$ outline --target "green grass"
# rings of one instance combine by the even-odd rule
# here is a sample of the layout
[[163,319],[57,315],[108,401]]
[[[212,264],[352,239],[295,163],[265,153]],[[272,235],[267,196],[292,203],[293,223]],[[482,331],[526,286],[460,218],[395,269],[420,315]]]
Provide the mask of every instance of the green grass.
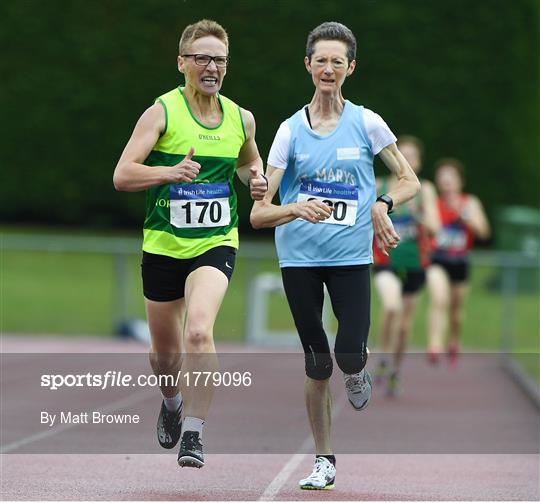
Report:
[[3,251],[2,265],[1,296],[2,300],[2,331],[7,332],[76,334],[81,333],[110,334],[113,306],[113,262],[112,257],[104,255],[76,253],[28,252]]
[[538,350],[536,352],[532,353],[521,352],[513,355],[514,361],[520,366],[523,371],[538,382],[540,383],[540,362]]
[[[3,250],[2,256],[0,292],[1,326],[2,333],[94,334],[99,335],[111,335],[118,312],[116,300],[117,292],[114,259],[112,255],[88,253],[25,252]],[[496,272],[492,268],[476,267],[473,271],[471,290],[466,302],[463,345],[471,349],[499,349],[503,311],[499,291],[487,289],[486,285]],[[243,340],[248,306],[248,284],[256,273],[264,271],[280,273],[275,260],[256,260],[239,258],[231,283],[216,323],[215,332],[217,340]],[[512,350],[518,352],[538,352],[539,325],[538,291],[518,294],[513,301],[514,311],[512,331],[513,341]],[[127,309],[131,316],[145,318],[140,277],[140,257],[132,254],[128,259],[129,292]],[[292,319],[284,297],[277,294],[271,296],[269,315],[270,329],[293,330]],[[411,345],[421,348],[425,346],[425,331],[427,296],[424,291],[420,298],[412,336]],[[378,331],[379,304],[375,290],[373,289],[371,346],[375,345]]]

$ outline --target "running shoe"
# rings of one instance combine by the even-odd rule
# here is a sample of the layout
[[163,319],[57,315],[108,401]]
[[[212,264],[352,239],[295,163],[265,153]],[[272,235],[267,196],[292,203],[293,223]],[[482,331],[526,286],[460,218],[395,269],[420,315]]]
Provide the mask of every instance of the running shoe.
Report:
[[399,382],[399,378],[398,373],[394,371],[389,375],[387,383],[387,388],[386,393],[388,397],[395,397],[399,395],[401,391]]
[[355,410],[359,411],[365,409],[370,401],[372,389],[372,384],[371,377],[365,368],[361,371],[354,374],[343,374],[346,389],[349,401]]
[[388,366],[386,361],[382,359],[381,359],[378,364],[374,372],[374,382],[376,386],[381,385],[382,385],[387,375]]
[[329,490],[334,488],[336,472],[335,466],[325,457],[317,457],[315,463],[313,471],[308,477],[299,481],[300,488],[306,490]]
[[182,417],[182,403],[179,407],[176,412],[169,411],[165,405],[163,400],[157,423],[156,431],[159,444],[164,448],[171,449],[175,447],[180,437],[182,422],[181,415]]
[[204,464],[204,457],[202,449],[202,444],[198,432],[192,431],[184,431],[180,444],[180,451],[178,455],[178,464],[182,467],[192,467],[201,468]]

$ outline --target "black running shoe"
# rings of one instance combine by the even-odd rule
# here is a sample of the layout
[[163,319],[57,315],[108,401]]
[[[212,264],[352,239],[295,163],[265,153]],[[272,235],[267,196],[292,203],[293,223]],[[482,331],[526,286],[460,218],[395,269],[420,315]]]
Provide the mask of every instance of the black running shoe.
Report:
[[163,400],[157,423],[157,427],[156,429],[158,442],[163,448],[170,449],[174,448],[178,442],[181,434],[182,421],[181,417],[182,413],[182,403],[176,412],[172,412],[167,409]]
[[194,467],[201,468],[204,464],[204,458],[202,448],[202,444],[200,440],[199,433],[194,431],[185,431],[180,442],[180,449],[178,457],[178,462],[179,466]]

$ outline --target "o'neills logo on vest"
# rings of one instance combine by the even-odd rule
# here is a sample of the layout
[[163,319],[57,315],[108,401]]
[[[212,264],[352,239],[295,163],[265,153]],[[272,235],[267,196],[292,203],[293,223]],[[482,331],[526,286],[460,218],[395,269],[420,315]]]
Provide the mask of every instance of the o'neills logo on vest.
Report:
[[221,140],[221,138],[219,135],[215,135],[199,134],[199,139],[202,140]]

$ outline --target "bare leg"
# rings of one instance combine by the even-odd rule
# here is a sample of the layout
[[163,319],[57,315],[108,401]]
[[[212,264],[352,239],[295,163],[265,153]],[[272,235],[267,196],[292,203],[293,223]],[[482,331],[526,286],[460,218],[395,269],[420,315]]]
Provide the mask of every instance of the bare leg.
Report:
[[[215,267],[205,266],[197,269],[188,276],[186,283],[186,324],[184,334],[185,354],[185,360],[182,367],[182,376],[189,375],[189,383],[187,379],[182,379],[182,393],[185,405],[185,416],[206,419],[213,395],[213,386],[211,378],[205,383],[206,375],[197,373],[204,372],[214,372],[218,370],[218,362],[213,339],[213,329],[216,318],[228,285],[228,281],[225,275]],[[200,376],[196,386],[194,386],[196,375]]]
[[333,454],[331,443],[331,410],[332,402],[329,383],[330,379],[320,380],[316,380],[306,377],[305,386],[305,398],[306,406],[315,444],[315,448],[316,454],[325,455]]
[[457,283],[451,285],[450,318],[450,329],[449,346],[458,347],[461,333],[463,312],[462,311],[464,301],[467,291],[467,283]]
[[399,328],[397,342],[394,354],[394,366],[397,371],[401,364],[404,352],[405,352],[411,330],[414,317],[414,313],[417,301],[417,293],[412,294],[411,293],[403,295],[403,311]]
[[395,274],[389,271],[380,271],[375,276],[375,285],[381,301],[382,307],[380,326],[380,342],[381,352],[385,355],[393,353],[395,347],[400,321],[403,306],[402,301],[402,288],[401,283]]
[[[185,312],[185,303],[183,299],[166,302],[157,302],[145,298],[146,313],[152,340],[149,356],[151,366],[156,376],[169,375],[175,377],[181,368],[181,362],[183,328]],[[180,389],[165,382],[161,382],[160,389],[165,397],[174,397]]]
[[430,266],[427,271],[427,282],[430,298],[430,304],[428,314],[428,351],[441,352],[444,345],[444,339],[447,326],[448,315],[448,311],[450,300],[450,282],[447,274],[441,266],[435,264]]

